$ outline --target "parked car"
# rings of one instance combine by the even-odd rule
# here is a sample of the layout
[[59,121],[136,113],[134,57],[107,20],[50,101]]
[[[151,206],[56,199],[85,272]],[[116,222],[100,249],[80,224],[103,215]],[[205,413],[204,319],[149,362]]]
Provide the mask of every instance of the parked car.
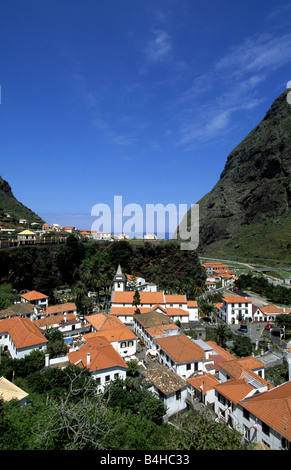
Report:
[[271,324],[267,324],[265,327],[266,330],[270,330],[272,327],[272,325]]

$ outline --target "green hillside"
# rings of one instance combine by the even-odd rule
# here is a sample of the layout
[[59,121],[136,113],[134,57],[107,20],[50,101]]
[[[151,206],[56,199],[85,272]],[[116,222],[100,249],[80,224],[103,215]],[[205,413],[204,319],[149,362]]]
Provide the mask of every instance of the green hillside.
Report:
[[266,261],[270,264],[290,264],[291,260],[291,108],[286,99],[287,92],[283,92],[274,102],[261,122],[250,133],[229,155],[219,180],[212,190],[198,202],[200,215],[199,226],[199,243],[198,252],[203,255],[261,262]]
[[[20,202],[16,199],[12,192],[11,188],[7,181],[0,177],[0,226],[4,228],[23,228],[23,224],[18,223],[20,219],[26,219],[29,224],[36,223],[43,224],[44,222],[41,218],[30,209],[25,206]],[[8,213],[10,217],[6,217]]]

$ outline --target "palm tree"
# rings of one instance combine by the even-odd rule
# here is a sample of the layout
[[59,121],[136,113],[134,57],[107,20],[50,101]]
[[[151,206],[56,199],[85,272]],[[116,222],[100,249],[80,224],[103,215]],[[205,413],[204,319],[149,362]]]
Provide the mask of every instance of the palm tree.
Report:
[[225,342],[229,339],[232,335],[231,331],[227,324],[223,323],[219,323],[217,327],[216,328],[215,335],[218,342],[219,346],[223,347]]

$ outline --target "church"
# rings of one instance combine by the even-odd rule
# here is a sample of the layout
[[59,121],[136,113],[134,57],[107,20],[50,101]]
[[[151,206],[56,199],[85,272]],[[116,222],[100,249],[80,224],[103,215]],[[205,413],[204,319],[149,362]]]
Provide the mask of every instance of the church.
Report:
[[136,308],[133,304],[133,298],[136,290],[139,290],[140,303],[138,306],[140,313],[146,313],[157,309],[162,312],[171,319],[174,323],[178,322],[186,324],[191,321],[199,321],[198,306],[196,301],[188,301],[186,295],[182,294],[165,294],[164,291],[143,291],[138,289],[139,285],[134,289],[130,285],[130,291],[127,276],[123,274],[120,264],[113,281],[113,288],[111,298],[111,307],[110,314],[117,316],[124,324],[133,325]]

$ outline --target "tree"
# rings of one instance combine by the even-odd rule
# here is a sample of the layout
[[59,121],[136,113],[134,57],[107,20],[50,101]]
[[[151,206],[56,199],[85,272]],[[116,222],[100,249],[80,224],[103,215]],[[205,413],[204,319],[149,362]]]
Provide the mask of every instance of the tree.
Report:
[[205,413],[200,415],[187,412],[186,414],[180,416],[174,423],[177,427],[171,429],[171,431],[168,444],[167,449],[172,450],[245,450],[245,446],[242,442],[242,436],[236,431],[230,430],[226,424],[219,423],[208,419]]
[[138,290],[135,290],[135,295],[134,293],[132,305],[133,306],[137,308],[140,304],[141,303],[140,294]]
[[215,335],[219,345],[222,347],[223,347],[226,341],[232,337],[232,333],[229,327],[224,323],[219,323],[216,328],[215,331]]
[[13,293],[12,286],[9,284],[4,284],[0,285],[0,310],[8,307],[13,304],[15,299],[15,295]]
[[236,336],[233,342],[233,347],[234,353],[240,357],[250,356],[252,352],[252,344],[251,339],[247,336],[242,336],[238,335],[240,336]]

